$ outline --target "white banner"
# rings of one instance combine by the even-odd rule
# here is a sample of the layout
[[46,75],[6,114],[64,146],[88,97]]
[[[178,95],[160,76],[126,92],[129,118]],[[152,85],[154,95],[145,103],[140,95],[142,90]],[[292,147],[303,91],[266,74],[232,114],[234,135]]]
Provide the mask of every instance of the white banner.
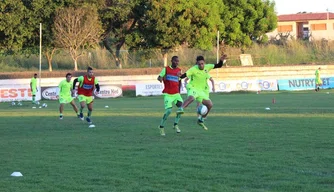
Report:
[[217,82],[215,88],[216,88],[216,92],[223,92],[240,91],[257,91],[261,90],[261,89],[259,85],[258,80],[229,80],[227,81],[221,81]]
[[259,90],[264,91],[278,91],[278,87],[277,84],[278,86],[277,80],[271,79],[267,80],[258,80],[258,83],[261,89]]
[[[21,101],[32,100],[32,96],[30,87],[26,85],[7,85],[0,88],[0,102],[17,101]],[[39,88],[36,94],[36,99],[37,101],[41,99],[41,96]]]
[[158,95],[162,95],[162,91],[164,87],[162,83],[146,83],[144,84],[136,84],[136,96],[149,96]]

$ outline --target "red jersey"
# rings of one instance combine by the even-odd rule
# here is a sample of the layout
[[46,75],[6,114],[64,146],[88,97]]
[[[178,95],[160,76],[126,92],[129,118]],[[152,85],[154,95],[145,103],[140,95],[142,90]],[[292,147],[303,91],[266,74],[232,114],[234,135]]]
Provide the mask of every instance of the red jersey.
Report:
[[180,84],[179,80],[178,73],[181,73],[181,69],[179,68],[174,68],[174,69],[168,66],[168,67],[164,68],[166,69],[166,73],[164,79],[163,77],[164,88],[162,92],[164,93],[171,94],[175,94],[180,93]]
[[89,80],[86,74],[84,77],[83,75],[84,79],[83,82],[79,84],[78,89],[78,95],[91,96],[93,95],[93,92],[95,84],[94,85],[95,81],[95,77],[93,77]]

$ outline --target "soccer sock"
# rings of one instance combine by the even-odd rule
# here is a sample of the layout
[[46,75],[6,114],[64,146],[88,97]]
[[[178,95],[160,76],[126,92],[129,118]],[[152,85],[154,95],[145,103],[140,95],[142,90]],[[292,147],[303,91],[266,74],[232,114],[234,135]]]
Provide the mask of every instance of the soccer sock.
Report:
[[92,113],[91,109],[90,111],[89,109],[87,115],[90,119],[90,117]]
[[165,123],[165,122],[170,114],[171,114],[172,110],[173,109],[170,108],[166,109],[166,110],[164,114],[160,124],[160,128],[163,128]]
[[33,103],[35,103],[35,96],[33,94],[32,99]]
[[61,112],[59,116],[63,116],[63,114]]
[[175,118],[174,125],[174,126],[177,125],[181,117],[181,114],[177,114]]
[[80,113],[84,112],[83,111],[83,108],[81,106],[80,108]]

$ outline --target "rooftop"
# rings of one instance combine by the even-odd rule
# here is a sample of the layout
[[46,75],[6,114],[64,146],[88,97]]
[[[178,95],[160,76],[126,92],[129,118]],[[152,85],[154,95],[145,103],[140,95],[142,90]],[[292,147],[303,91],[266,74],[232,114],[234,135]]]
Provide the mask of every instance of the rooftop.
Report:
[[328,12],[330,13],[324,12],[326,13],[304,13],[290,14],[280,15],[278,16],[278,20],[279,22],[290,21],[302,21],[317,20],[321,20],[334,19],[334,13]]

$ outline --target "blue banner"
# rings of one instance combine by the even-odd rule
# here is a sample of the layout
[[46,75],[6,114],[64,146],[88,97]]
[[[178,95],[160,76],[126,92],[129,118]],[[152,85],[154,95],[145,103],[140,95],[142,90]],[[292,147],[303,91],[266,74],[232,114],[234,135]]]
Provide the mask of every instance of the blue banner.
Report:
[[[301,79],[288,79],[278,80],[278,84],[279,90],[292,90],[290,91],[297,90],[306,90],[315,89],[315,78],[303,78]],[[320,88],[325,89],[334,88],[334,77],[327,77],[325,78],[321,78],[323,82],[323,84]]]

